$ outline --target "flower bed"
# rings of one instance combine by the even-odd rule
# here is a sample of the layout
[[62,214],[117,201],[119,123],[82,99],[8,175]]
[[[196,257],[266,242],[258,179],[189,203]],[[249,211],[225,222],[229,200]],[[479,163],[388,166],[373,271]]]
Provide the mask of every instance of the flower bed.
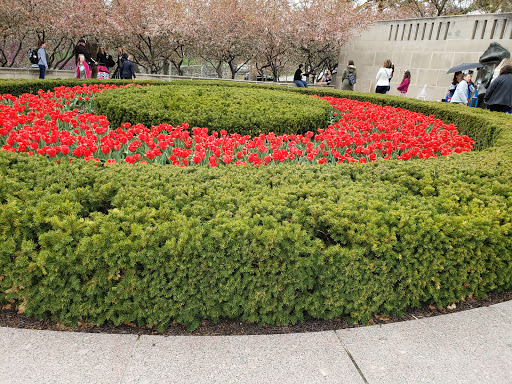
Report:
[[239,320],[267,324],[295,323],[309,318],[324,319],[343,318],[351,322],[366,323],[373,314],[398,315],[406,308],[428,303],[442,307],[464,299],[512,289],[512,123],[506,115],[442,104],[337,91],[323,91],[322,97],[348,97],[439,116],[473,138],[479,150],[427,159],[312,166],[302,166],[286,161],[277,166],[178,167],[121,162],[111,167],[95,161],[48,161],[49,154],[35,157],[0,150],[0,303],[16,302],[19,311],[33,317],[58,319],[64,324],[75,325],[78,321],[164,327],[175,321],[193,329],[204,319],[235,318]]
[[[37,95],[26,94],[18,97],[8,95],[0,96],[0,142],[3,150],[33,154],[68,160],[81,157],[100,162],[111,163],[123,160],[130,163],[140,162],[170,163],[181,166],[208,164],[211,168],[220,164],[251,165],[266,165],[287,162],[303,164],[357,162],[364,163],[379,160],[407,160],[413,158],[428,158],[470,151],[475,143],[467,136],[459,135],[454,124],[445,124],[432,116],[427,116],[401,109],[380,106],[341,98],[324,97],[332,107],[331,124],[314,133],[277,135],[271,132],[252,137],[235,133],[228,135],[226,130],[208,132],[208,128],[189,128],[188,122],[176,126],[161,124],[150,128],[140,124],[123,123],[112,127],[106,117],[90,114],[94,94],[119,87],[92,85],[56,88],[55,92],[41,92]],[[239,111],[240,121],[244,121],[244,114]]]

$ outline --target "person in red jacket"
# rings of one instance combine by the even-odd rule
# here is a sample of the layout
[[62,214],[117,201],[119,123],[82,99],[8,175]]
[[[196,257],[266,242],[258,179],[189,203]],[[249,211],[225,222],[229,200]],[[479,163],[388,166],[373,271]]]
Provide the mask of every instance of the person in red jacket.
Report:
[[87,78],[87,79],[91,78],[90,68],[86,61],[85,60],[85,56],[81,53],[78,57],[78,61],[76,69],[76,78],[84,79]]
[[400,93],[401,96],[405,96],[408,90],[408,88],[410,84],[410,77],[411,79],[410,71],[407,70],[404,72],[404,76],[402,81],[398,87],[397,88]]

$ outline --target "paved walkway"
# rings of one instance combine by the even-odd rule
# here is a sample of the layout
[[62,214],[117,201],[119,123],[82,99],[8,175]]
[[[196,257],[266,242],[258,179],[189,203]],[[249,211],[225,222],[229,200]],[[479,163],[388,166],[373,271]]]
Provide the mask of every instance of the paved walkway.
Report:
[[298,334],[254,336],[215,336],[211,337],[189,336],[171,337],[74,333],[0,328],[0,384],[35,383],[296,383],[471,383],[512,384],[512,301],[487,307],[448,315],[405,322],[325,332]]

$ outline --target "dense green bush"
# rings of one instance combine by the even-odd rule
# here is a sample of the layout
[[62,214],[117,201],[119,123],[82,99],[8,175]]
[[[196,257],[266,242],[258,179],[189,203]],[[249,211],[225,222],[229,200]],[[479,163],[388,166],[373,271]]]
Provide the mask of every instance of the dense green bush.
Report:
[[166,86],[119,89],[104,92],[95,97],[95,108],[97,113],[106,115],[111,123],[116,126],[126,122],[143,124],[149,127],[163,123],[177,125],[187,122],[192,126],[207,127],[211,131],[225,130],[229,133],[236,133],[255,136],[261,133],[273,132],[277,134],[290,133],[301,133],[327,126],[332,109],[326,101],[308,98],[298,94],[277,90],[244,87],[204,86],[199,82],[189,85],[174,82]]
[[[8,79],[0,80],[0,94],[10,94],[16,96],[18,96],[24,93],[30,93],[37,94],[38,90],[41,89],[45,91],[52,90],[56,87],[65,86],[71,87],[84,84],[110,84],[121,85],[133,83],[135,81],[115,79],[106,80],[90,79],[50,79],[38,80],[16,79]],[[134,83],[145,84],[151,84],[155,85],[164,84],[168,84],[168,82],[156,81],[138,81]]]
[[[343,316],[350,321],[364,323],[374,314],[400,314],[404,309],[426,303],[441,306],[464,299],[472,294],[480,298],[491,292],[512,290],[512,122],[509,115],[389,97],[375,100],[452,117],[470,131],[472,118],[481,131],[475,133],[481,142],[494,145],[484,150],[436,159],[401,162],[382,161],[374,164],[302,167],[294,165],[267,167],[180,168],[141,164],[133,165],[98,166],[77,160],[71,164],[53,164],[43,158],[0,152],[0,302],[16,302],[28,315],[40,318],[51,317],[72,325],[81,320],[98,324],[132,322],[163,327],[172,322],[184,323],[192,330],[203,319],[235,318],[245,321],[273,324],[296,323],[308,318],[329,319]],[[333,95],[362,96],[358,94],[331,91]]]

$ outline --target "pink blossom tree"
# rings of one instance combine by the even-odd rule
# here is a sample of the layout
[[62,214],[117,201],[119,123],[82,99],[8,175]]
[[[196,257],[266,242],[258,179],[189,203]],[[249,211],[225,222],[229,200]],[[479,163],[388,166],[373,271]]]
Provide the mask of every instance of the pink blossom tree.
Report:
[[116,39],[126,47],[134,56],[135,62],[151,73],[159,73],[167,67],[169,62],[173,64],[181,76],[183,73],[181,67],[184,58],[192,44],[193,39],[189,6],[190,1],[184,0],[149,0],[142,2],[138,0],[116,0],[112,5],[112,11],[109,20],[113,28]]
[[291,68],[290,62],[293,60],[297,28],[291,21],[292,17],[292,10],[288,0],[260,0],[255,11],[258,18],[257,29],[255,36],[256,43],[254,59],[256,68],[259,74],[263,75],[266,70],[270,71],[275,81],[278,81],[282,72]]
[[233,80],[238,71],[253,58],[255,43],[255,34],[257,27],[257,18],[255,12],[258,7],[258,3],[252,0],[198,0],[195,4],[194,14],[197,21],[196,28],[197,35],[195,53],[214,67],[218,77],[222,78],[222,67],[225,62],[228,66]]
[[336,65],[340,47],[349,39],[371,24],[375,19],[375,14],[371,10],[359,8],[349,0],[301,0],[295,3],[292,22],[296,27],[295,49],[298,55],[304,59],[308,72],[315,74],[324,68],[333,70]]
[[0,65],[3,67],[11,67],[20,61],[20,53],[27,49],[26,42],[28,38],[29,31],[26,27],[28,24],[27,20],[29,16],[28,12],[19,1],[11,0],[3,0],[0,4]]
[[[37,47],[39,41],[47,41],[47,58],[49,67],[62,69],[73,56],[74,41],[80,37],[100,34],[103,29],[102,21],[105,16],[105,6],[103,0],[89,0],[85,2],[77,0],[1,0],[0,5],[0,12],[2,40],[1,47],[5,54],[5,49],[11,49],[11,66],[20,52]],[[28,62],[28,55],[24,56]]]

